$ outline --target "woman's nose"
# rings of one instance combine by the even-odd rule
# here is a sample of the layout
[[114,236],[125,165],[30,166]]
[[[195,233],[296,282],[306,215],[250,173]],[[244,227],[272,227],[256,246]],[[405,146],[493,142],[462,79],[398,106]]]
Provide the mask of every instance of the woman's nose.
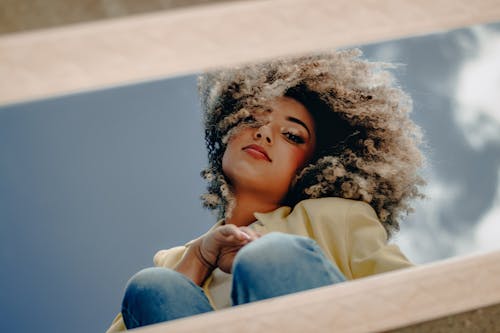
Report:
[[268,144],[271,144],[273,141],[272,135],[272,131],[270,127],[267,125],[265,125],[260,127],[255,131],[254,136],[255,139],[261,139],[265,140]]

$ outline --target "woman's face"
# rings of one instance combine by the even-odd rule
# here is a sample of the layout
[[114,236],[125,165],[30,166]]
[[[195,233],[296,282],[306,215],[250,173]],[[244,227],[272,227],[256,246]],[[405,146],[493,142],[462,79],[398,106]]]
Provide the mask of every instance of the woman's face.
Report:
[[224,174],[229,180],[236,194],[243,192],[261,195],[265,201],[271,200],[277,204],[285,197],[296,174],[312,156],[314,152],[316,141],[314,120],[303,104],[289,97],[279,97],[269,101],[269,110],[255,116],[257,121],[264,120],[263,124],[257,127],[244,127],[230,138],[223,156],[222,165]]

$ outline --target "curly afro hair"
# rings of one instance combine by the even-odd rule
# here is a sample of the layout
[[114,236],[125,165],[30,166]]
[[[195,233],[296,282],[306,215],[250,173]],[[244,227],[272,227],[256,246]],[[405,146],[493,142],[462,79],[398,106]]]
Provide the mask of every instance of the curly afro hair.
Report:
[[249,126],[248,120],[254,110],[262,109],[269,100],[281,96],[291,97],[299,101],[311,112],[316,124],[317,143],[314,156],[311,160],[296,176],[292,183],[291,189],[283,204],[293,206],[300,201],[308,198],[337,197],[364,201],[373,207],[389,236],[399,229],[399,222],[403,214],[411,212],[410,199],[423,196],[418,188],[425,183],[417,173],[424,160],[419,147],[421,140],[421,130],[408,118],[412,107],[411,98],[397,86],[393,76],[387,69],[394,66],[384,63],[361,60],[361,51],[354,49],[287,58],[237,67],[216,70],[201,75],[198,80],[200,97],[204,115],[205,135],[209,164],[201,175],[208,183],[208,192],[202,196],[204,207],[218,211],[219,218],[229,215],[234,204],[230,186],[222,171],[222,159],[229,137],[243,126]]

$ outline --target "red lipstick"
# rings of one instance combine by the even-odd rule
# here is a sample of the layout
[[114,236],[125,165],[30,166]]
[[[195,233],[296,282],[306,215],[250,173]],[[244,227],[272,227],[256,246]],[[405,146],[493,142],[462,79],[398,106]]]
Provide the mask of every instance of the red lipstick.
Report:
[[247,153],[256,158],[261,159],[268,160],[266,161],[272,162],[267,153],[263,147],[256,144],[250,144],[252,145],[245,146],[242,150],[246,151]]

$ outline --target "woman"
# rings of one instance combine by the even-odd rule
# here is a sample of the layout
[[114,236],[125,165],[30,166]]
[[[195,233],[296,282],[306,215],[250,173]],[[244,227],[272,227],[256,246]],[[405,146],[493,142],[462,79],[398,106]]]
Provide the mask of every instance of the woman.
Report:
[[393,82],[393,78],[385,69],[389,65],[361,60],[359,51],[353,50],[285,59],[212,72],[200,77],[199,85],[205,117],[205,135],[210,164],[202,175],[208,182],[208,192],[203,196],[204,206],[218,211],[220,220],[205,235],[182,246],[158,252],[154,259],[156,268],[145,269],[132,277],[127,287],[122,305],[122,313],[115,318],[109,332],[185,317],[218,309],[332,284],[383,272],[412,266],[396,246],[387,244],[387,238],[398,229],[401,215],[411,210],[409,200],[421,196],[418,187],[424,183],[417,173],[422,161],[419,130],[408,117],[412,102]]

